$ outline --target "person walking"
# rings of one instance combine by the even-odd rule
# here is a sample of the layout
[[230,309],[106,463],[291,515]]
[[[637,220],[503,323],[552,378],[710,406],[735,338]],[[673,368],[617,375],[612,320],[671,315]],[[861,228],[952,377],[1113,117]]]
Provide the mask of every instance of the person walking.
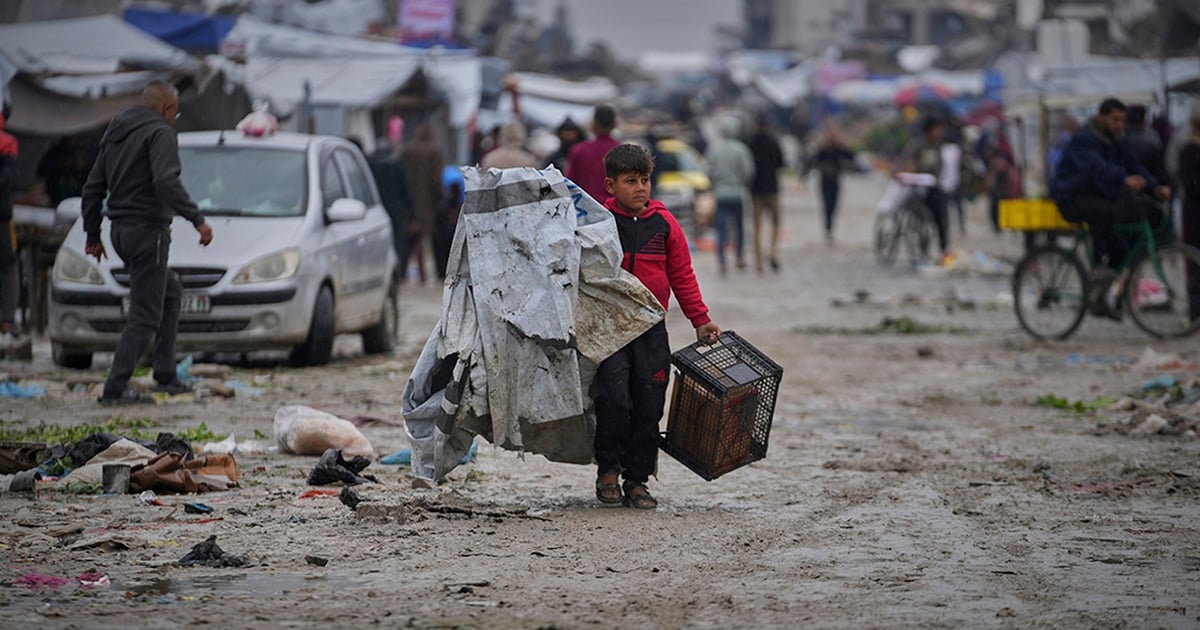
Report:
[[727,271],[726,258],[728,245],[732,244],[735,251],[737,269],[746,268],[744,253],[744,198],[755,175],[755,164],[750,149],[738,139],[740,122],[735,118],[729,117],[721,123],[721,139],[709,146],[705,155],[716,204],[717,254],[720,272],[723,276]]
[[[1179,162],[1180,184],[1183,192],[1182,213],[1182,240],[1189,245],[1200,247],[1200,106],[1190,114],[1186,141],[1179,154]],[[1193,320],[1200,317],[1200,268],[1190,264],[1187,272],[1190,316]],[[1181,129],[1178,133],[1185,133]]]
[[769,122],[765,116],[761,116],[756,119],[754,133],[747,143],[754,160],[755,174],[751,185],[753,242],[756,270],[760,275],[764,270],[762,244],[764,218],[769,223],[770,233],[767,242],[768,255],[767,260],[772,270],[778,273],[780,266],[778,260],[778,246],[780,223],[778,172],[784,165],[781,147],[770,131]]
[[925,201],[931,213],[937,233],[941,255],[939,261],[943,266],[953,259],[949,246],[948,213],[948,199],[940,184],[943,171],[942,147],[945,131],[945,124],[940,118],[930,117],[922,121],[922,135],[910,142],[904,151],[900,161],[905,171],[932,175],[939,182],[925,190]]
[[579,143],[572,147],[568,157],[566,177],[573,182],[596,201],[603,203],[609,195],[605,187],[605,179],[604,156],[612,149],[620,144],[612,135],[617,126],[616,111],[612,106],[602,104],[595,108],[592,122],[593,138]]
[[853,164],[854,154],[846,146],[839,132],[831,126],[826,131],[812,159],[812,167],[818,171],[824,211],[825,242],[832,246],[835,241],[834,235],[836,211],[840,195],[840,180],[845,169]]
[[539,164],[538,158],[524,148],[527,137],[527,131],[524,125],[518,120],[510,120],[501,127],[498,138],[499,146],[482,157],[480,164],[480,168],[485,171],[491,168],[502,169],[524,167],[538,168]]
[[110,237],[114,250],[128,268],[130,291],[129,313],[118,342],[100,402],[108,405],[151,401],[127,386],[141,356],[154,337],[153,376],[159,390],[173,395],[191,390],[177,378],[174,350],[182,291],[178,275],[168,267],[171,222],[176,214],[190,221],[200,235],[199,242],[205,247],[213,240],[212,230],[180,181],[181,167],[174,124],[178,114],[178,91],[166,81],[152,81],[144,88],[141,104],[125,107],[114,116],[101,139],[100,151],[82,191],[82,216],[86,239],[85,252],[99,262],[107,255],[100,237],[102,212],[107,193],[107,215],[111,222]]
[[15,316],[19,300],[20,282],[16,249],[16,235],[13,220],[13,209],[12,190],[16,174],[16,161],[18,154],[18,143],[15,137],[4,131],[6,119],[4,115],[0,113],[0,357],[5,354],[18,343],[18,331],[16,327]]
[[444,155],[435,142],[432,125],[423,122],[416,130],[413,141],[402,147],[399,153],[407,178],[413,209],[413,219],[405,228],[405,258],[400,261],[401,278],[406,277],[409,261],[415,258],[420,283],[424,283],[427,278],[425,257],[426,244],[432,237],[437,207],[441,203],[444,162]]

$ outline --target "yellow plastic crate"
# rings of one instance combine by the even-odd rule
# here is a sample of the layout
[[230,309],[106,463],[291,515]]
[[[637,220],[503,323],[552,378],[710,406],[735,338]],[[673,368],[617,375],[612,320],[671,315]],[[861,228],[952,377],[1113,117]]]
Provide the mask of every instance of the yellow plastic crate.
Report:
[[1067,222],[1059,212],[1053,200],[1041,198],[1025,198],[1023,199],[1004,199],[999,202],[999,224],[1002,229],[1022,231],[1052,231],[1056,230],[1069,231],[1080,229],[1080,225]]

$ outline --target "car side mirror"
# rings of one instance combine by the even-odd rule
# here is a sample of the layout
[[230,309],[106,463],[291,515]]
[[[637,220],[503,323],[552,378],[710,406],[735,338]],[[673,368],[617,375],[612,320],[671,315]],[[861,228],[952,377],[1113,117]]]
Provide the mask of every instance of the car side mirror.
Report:
[[361,200],[350,198],[339,198],[333,202],[325,214],[329,222],[353,221],[362,220],[366,215],[366,206]]
[[55,218],[57,223],[67,224],[72,222],[81,216],[82,201],[81,197],[71,197],[61,201],[58,205],[55,212]]

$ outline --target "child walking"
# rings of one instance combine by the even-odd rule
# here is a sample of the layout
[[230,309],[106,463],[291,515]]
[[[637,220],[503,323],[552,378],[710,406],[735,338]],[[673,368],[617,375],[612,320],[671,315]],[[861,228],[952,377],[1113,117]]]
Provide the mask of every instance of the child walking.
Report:
[[[658,446],[658,429],[665,401],[671,353],[665,321],[660,322],[600,364],[595,382],[597,425],[594,447],[598,468],[596,498],[604,504],[623,504],[639,509],[655,509],[658,503],[645,485],[655,468]],[[622,267],[636,276],[666,308],[672,292],[695,329],[698,341],[712,345],[720,334],[720,329],[710,318],[693,271],[689,249],[683,230],[661,202],[650,198],[653,160],[647,149],[635,144],[620,144],[604,155],[605,189],[610,196],[604,205],[615,217],[624,256]]]

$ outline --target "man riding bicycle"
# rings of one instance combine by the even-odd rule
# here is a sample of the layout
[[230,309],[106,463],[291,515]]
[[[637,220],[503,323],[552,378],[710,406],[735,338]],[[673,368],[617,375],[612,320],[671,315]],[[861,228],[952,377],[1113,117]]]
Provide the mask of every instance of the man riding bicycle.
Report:
[[1090,281],[1089,303],[1093,313],[1119,319],[1120,315],[1108,307],[1104,298],[1108,285],[1117,276],[1112,268],[1121,262],[1131,245],[1113,229],[1115,225],[1150,220],[1153,226],[1157,226],[1163,215],[1162,207],[1154,200],[1165,201],[1171,196],[1169,187],[1159,184],[1144,166],[1138,163],[1132,150],[1124,136],[1127,108],[1119,99],[1107,98],[1100,105],[1098,113],[1076,132],[1063,151],[1050,187],[1050,194],[1065,219],[1074,222],[1087,222],[1092,235],[1094,250],[1094,264]]

